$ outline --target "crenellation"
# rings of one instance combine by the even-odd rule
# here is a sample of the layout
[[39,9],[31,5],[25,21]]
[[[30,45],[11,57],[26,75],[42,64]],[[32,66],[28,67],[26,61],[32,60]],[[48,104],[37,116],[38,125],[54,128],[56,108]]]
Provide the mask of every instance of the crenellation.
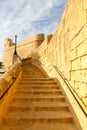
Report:
[[4,41],[4,49],[8,49],[9,47],[14,46],[14,42],[13,44],[12,39],[8,38],[7,37]]

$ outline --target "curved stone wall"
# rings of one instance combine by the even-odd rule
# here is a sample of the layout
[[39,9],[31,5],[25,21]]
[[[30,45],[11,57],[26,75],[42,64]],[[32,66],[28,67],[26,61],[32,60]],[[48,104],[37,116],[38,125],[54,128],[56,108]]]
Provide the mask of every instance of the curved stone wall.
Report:
[[65,9],[64,14],[58,27],[50,42],[46,39],[45,40],[41,45],[38,50],[37,58],[39,58],[40,62],[45,65],[45,69],[47,66],[47,70],[49,70],[49,74],[52,76],[53,71],[51,70],[50,69],[50,64],[56,66],[64,75],[68,81],[71,85],[73,90],[78,95],[80,99],[85,105],[87,108],[87,5],[87,1],[85,0],[69,0]]
[[[44,34],[37,34],[37,35],[24,39],[24,41],[19,44],[17,44],[17,53],[21,59],[29,57],[32,52],[37,49],[37,48],[44,40]],[[14,44],[11,39],[7,38],[6,37],[4,47],[3,62],[6,68],[7,67],[8,67],[12,65],[13,61],[14,46]]]

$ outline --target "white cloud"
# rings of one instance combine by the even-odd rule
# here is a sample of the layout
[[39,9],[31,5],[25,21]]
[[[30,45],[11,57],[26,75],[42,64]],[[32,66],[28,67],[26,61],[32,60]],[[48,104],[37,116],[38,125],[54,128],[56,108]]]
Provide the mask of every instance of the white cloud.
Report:
[[2,53],[0,53],[0,61],[2,61]]
[[19,42],[24,38],[28,36],[43,32],[46,34],[53,33],[56,28],[61,16],[63,10],[66,2],[68,0],[6,0],[4,1],[0,1],[0,12],[3,12],[1,13],[0,14],[0,54],[3,50],[4,38],[8,37],[14,39],[14,35],[16,32],[19,36]]

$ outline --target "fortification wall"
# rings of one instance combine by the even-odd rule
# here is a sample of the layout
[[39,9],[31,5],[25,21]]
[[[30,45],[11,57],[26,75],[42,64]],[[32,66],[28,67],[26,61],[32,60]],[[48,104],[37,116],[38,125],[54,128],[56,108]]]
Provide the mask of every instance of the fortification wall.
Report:
[[44,64],[46,69],[50,71],[49,72],[50,76],[52,76],[54,71],[50,70],[50,65],[53,65],[60,69],[60,70],[64,75],[67,79],[71,85],[73,89],[77,94],[86,106],[87,106],[87,0],[69,0],[64,12],[64,14],[58,27],[54,35],[50,41],[47,40],[48,38],[42,43],[38,50],[38,56],[37,56],[42,64]]
[[[29,57],[33,51],[35,51],[40,44],[44,41],[44,34],[37,34],[37,35],[24,39],[24,41],[19,44],[17,44],[17,53],[21,59]],[[13,57],[14,51],[15,45],[14,47],[15,43],[13,43],[11,39],[7,38],[6,37],[4,47],[3,62],[5,66],[6,67],[7,67],[11,66],[13,62]]]

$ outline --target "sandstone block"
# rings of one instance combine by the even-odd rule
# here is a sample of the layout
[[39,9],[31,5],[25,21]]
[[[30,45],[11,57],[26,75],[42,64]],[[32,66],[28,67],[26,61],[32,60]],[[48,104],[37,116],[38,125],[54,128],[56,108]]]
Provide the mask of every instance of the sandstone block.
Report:
[[77,49],[77,56],[79,57],[85,54],[87,54],[87,40],[85,41],[78,46]]
[[75,71],[71,71],[71,80],[73,81],[77,81],[81,82],[82,80],[82,75],[81,70],[77,70]]
[[81,81],[85,83],[87,83],[87,70],[82,70],[81,72],[82,76]]
[[75,35],[77,36],[71,41],[70,46],[71,50],[75,48],[83,42],[87,37],[87,23],[78,34],[79,35]]
[[75,50],[70,51],[70,60],[72,60],[76,59],[77,55],[77,49],[73,49]]
[[81,69],[81,59],[79,58],[73,61],[72,62],[72,70],[76,70]]
[[87,69],[87,54],[85,57],[84,55],[81,59],[81,63],[82,69]]
[[75,90],[79,97],[81,98],[86,96],[87,92],[87,84],[86,84],[79,82],[75,82]]

